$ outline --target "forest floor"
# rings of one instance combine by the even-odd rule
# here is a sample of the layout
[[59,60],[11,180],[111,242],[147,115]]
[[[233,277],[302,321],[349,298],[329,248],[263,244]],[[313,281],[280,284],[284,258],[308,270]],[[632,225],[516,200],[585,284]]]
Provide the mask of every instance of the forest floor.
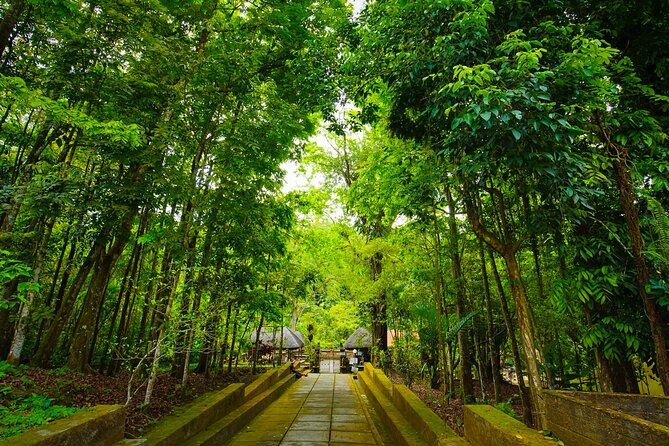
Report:
[[[431,389],[429,383],[419,381],[412,383],[410,388],[418,397],[440,417],[460,436],[464,436],[464,407],[462,400],[454,397],[446,398],[444,394],[439,390]],[[522,404],[519,391],[518,386],[502,380],[501,388],[500,403],[499,408],[511,415],[513,413],[517,419],[522,420]],[[492,384],[485,383],[487,392],[487,400],[489,404],[495,406],[494,400],[492,394]],[[389,377],[394,383],[405,384],[400,376],[393,371],[389,371]],[[474,392],[478,400],[481,401],[482,397],[480,382],[474,382]]]
[[[0,407],[18,406],[21,401],[34,400],[35,394],[45,398],[37,401],[48,401],[55,405],[78,408],[103,404],[125,404],[127,397],[127,388],[131,372],[123,371],[111,377],[98,374],[83,374],[64,369],[45,370],[45,369],[21,366],[0,373]],[[187,403],[207,392],[223,388],[234,382],[247,382],[251,380],[250,370],[240,369],[234,373],[208,377],[194,373],[190,374],[186,386],[182,386],[180,381],[170,376],[169,371],[160,373],[154,388],[150,407],[143,407],[144,392],[143,388],[136,392],[130,404],[126,421],[126,437],[139,437],[152,422],[172,412],[174,408]]]

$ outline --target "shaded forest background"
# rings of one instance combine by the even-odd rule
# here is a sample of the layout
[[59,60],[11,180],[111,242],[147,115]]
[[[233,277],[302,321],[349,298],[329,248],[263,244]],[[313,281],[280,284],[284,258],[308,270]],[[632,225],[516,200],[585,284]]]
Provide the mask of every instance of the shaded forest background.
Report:
[[[501,401],[501,369],[512,368],[528,377],[520,382],[525,421],[543,426],[541,387],[568,387],[634,393],[654,387],[669,395],[668,319],[669,215],[667,136],[669,96],[669,5],[661,1],[498,0],[375,1],[354,15],[346,1],[276,0],[128,1],[18,0],[0,2],[0,357],[9,363],[113,375],[124,371],[143,385],[140,398],[148,405],[160,369],[185,385],[191,373],[214,375],[230,370],[248,352],[250,331],[265,326],[315,327],[313,344],[336,345],[360,325],[369,326],[375,341],[373,360],[398,372],[409,384],[420,377],[444,395]],[[317,188],[282,192],[285,161],[300,161],[322,184]],[[386,342],[388,329],[398,337],[390,350]]]

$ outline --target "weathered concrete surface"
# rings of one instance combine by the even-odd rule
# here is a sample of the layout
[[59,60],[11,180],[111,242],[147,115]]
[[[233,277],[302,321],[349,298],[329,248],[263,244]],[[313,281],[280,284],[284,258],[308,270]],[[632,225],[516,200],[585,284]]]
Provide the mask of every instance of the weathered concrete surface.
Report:
[[218,446],[227,442],[238,432],[265,408],[273,402],[281,395],[295,382],[295,378],[292,374],[288,374],[268,389],[245,402],[243,400],[238,403],[241,404],[225,416],[197,434],[184,443],[184,445],[193,446]]
[[551,430],[568,446],[628,445],[633,446],[669,446],[669,426],[657,423],[607,407],[604,403],[617,401],[622,404],[614,404],[614,407],[625,407],[642,412],[653,405],[665,411],[651,416],[647,412],[644,416],[659,420],[666,420],[666,402],[657,401],[657,397],[646,397],[654,400],[645,405],[637,398],[624,398],[621,394],[618,398],[594,393],[584,397],[581,392],[568,392],[544,391],[544,397],[546,401],[548,425]]
[[290,363],[286,363],[279,367],[271,369],[246,386],[244,396],[246,401],[269,389],[274,384],[282,379],[290,373]]
[[405,386],[392,383],[381,370],[375,368],[367,362],[363,371],[358,373],[358,378],[363,388],[376,409],[385,426],[392,434],[396,443],[409,446],[426,444],[431,445],[464,445],[469,444],[453,431]]
[[126,412],[123,405],[101,405],[75,414],[71,416],[34,429],[10,440],[12,446],[110,446],[124,438]]
[[546,437],[541,433],[528,427],[519,421],[489,405],[466,405],[464,409],[465,437],[471,444],[481,446],[557,446],[556,442]]
[[591,392],[561,391],[545,391],[546,394],[559,395],[563,394],[592,403],[592,404],[626,413],[661,425],[669,425],[669,397],[663,397],[642,395],[615,393]]
[[317,374],[310,374],[306,377],[300,378],[290,389],[252,421],[245,426],[242,431],[231,440],[230,446],[283,445],[309,445],[313,446],[344,445],[376,445],[381,444],[379,436],[375,434],[374,427],[367,416],[361,400],[354,388],[351,375]]
[[148,444],[146,439],[142,438],[138,438],[136,439],[125,439],[118,442],[113,445],[114,446],[145,446]]
[[[193,438],[238,409],[246,403],[261,395],[265,395],[276,383],[286,378],[289,374],[290,364],[285,364],[280,367],[274,368],[264,373],[247,385],[240,383],[233,384],[220,391],[202,397],[184,408],[180,409],[173,415],[161,421],[149,431],[145,437],[149,446],[175,446],[183,444],[187,440]],[[236,426],[233,422],[227,427],[232,435]],[[240,423],[246,423],[245,419]]]
[[406,386],[395,384],[393,388],[393,402],[398,409],[420,433],[423,438],[425,438],[430,445],[436,445],[455,444],[454,440],[463,443],[457,433],[453,430],[412,392]]
[[174,446],[179,445],[221,418],[244,400],[245,385],[241,383],[234,383],[223,389],[201,397],[185,407],[177,410],[174,414],[158,422],[145,436],[149,446]]

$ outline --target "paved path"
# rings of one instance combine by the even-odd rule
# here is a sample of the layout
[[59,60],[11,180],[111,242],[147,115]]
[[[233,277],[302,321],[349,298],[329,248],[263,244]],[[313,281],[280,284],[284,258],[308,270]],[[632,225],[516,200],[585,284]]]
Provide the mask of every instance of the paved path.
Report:
[[262,412],[246,427],[232,439],[230,445],[239,446],[255,445],[260,446],[296,446],[300,445],[323,446],[379,445],[384,444],[370,419],[369,411],[363,404],[351,375],[329,374],[310,374],[301,378],[288,389],[281,397]]

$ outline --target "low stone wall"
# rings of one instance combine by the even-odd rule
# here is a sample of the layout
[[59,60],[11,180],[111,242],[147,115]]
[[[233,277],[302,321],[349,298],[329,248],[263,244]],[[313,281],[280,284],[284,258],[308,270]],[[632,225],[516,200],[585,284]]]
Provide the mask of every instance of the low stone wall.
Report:
[[541,433],[528,427],[521,422],[489,405],[466,405],[464,409],[465,437],[471,444],[479,446],[557,446],[556,442],[546,437]]
[[271,369],[246,386],[244,394],[244,400],[247,401],[265,391],[290,373],[290,367],[291,363],[287,363],[275,368]]
[[565,392],[545,391],[544,393],[561,395],[562,394],[574,397],[591,403],[600,406],[629,414],[658,424],[669,425],[669,397],[614,393],[590,392]]
[[75,414],[71,416],[34,429],[10,440],[12,446],[109,446],[120,441],[124,438],[126,409],[121,405],[101,405]]
[[150,446],[177,446],[218,420],[233,409],[244,397],[245,385],[241,383],[234,383],[219,391],[200,397],[190,404],[176,410],[174,414],[162,419],[145,436]]
[[240,383],[234,383],[222,390],[199,398],[192,403],[178,410],[172,415],[160,421],[147,433],[146,438],[150,446],[176,446],[181,445],[187,440],[195,436],[247,402],[262,394],[290,374],[290,363],[281,366],[267,371],[247,385]]
[[667,421],[669,410],[669,397],[652,397],[632,395],[576,392],[554,391],[543,391],[547,409],[548,427],[568,446],[593,446],[619,444],[634,446],[669,446],[669,427]]
[[375,368],[369,363],[365,363],[363,371],[357,374],[364,389],[374,404],[384,422],[395,437],[397,444],[415,445],[419,444],[438,445],[464,445],[469,444],[460,437],[435,414],[412,392],[404,385],[392,383],[381,370]]

